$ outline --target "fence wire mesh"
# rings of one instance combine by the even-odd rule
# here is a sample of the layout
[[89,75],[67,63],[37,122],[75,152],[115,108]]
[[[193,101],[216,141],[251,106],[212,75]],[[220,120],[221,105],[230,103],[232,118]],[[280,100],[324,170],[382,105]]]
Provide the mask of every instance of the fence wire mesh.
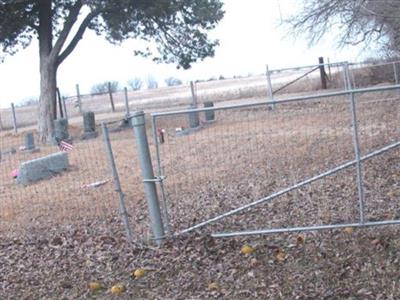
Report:
[[[164,184],[172,228],[178,232],[196,224],[252,202],[355,159],[350,95],[340,96],[279,104],[272,111],[267,105],[256,104],[243,108],[230,107],[215,111],[215,122],[206,122],[204,114],[200,112],[201,127],[190,130],[192,112],[181,112],[168,114],[154,115],[156,131],[164,131],[164,143],[159,145],[161,175],[166,176]],[[239,213],[213,225],[212,229],[233,230],[303,226],[315,224],[334,224],[356,222],[360,221],[355,167],[352,166],[337,173],[290,192],[256,207]],[[400,139],[398,126],[399,114],[399,102],[396,91],[386,91],[381,93],[370,93],[356,96],[362,156]],[[380,170],[371,168],[366,176],[381,177],[388,190],[394,188]],[[376,187],[376,193],[381,195],[384,189]],[[379,201],[368,196],[369,202]],[[397,150],[393,150],[388,157],[395,155]],[[371,164],[372,160],[365,163],[364,167]],[[381,219],[388,219],[381,215]]]
[[[71,227],[88,232],[94,235],[103,234],[122,236],[124,229],[122,225],[118,202],[118,195],[115,191],[111,170],[100,128],[99,135],[96,139],[80,140],[80,132],[70,132],[73,137],[73,149],[67,152],[69,163],[67,170],[61,172],[27,185],[18,184],[12,173],[13,170],[19,169],[22,163],[60,152],[59,146],[38,145],[40,151],[31,153],[19,149],[24,143],[25,131],[19,134],[1,133],[0,138],[1,159],[0,164],[0,231],[5,235],[27,234],[36,231],[56,230]],[[124,193],[131,226],[135,239],[148,239],[150,235],[147,218],[147,213],[137,164],[133,133],[131,128],[119,131],[111,129],[110,138],[113,149],[115,161],[119,175],[122,189]]]

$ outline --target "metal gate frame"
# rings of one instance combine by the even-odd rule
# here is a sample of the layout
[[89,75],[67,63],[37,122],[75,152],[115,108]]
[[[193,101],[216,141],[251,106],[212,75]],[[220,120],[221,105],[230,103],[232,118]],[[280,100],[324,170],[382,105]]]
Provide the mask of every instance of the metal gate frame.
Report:
[[[151,117],[154,143],[156,147],[156,155],[157,163],[156,178],[163,179],[167,177],[162,172],[160,151],[160,147],[157,135],[157,118],[176,115],[243,108],[250,108],[254,106],[266,105],[272,105],[305,101],[338,96],[349,96],[349,100],[352,119],[352,127],[353,143],[355,159],[331,169],[274,193],[250,203],[239,207],[199,223],[173,234],[176,235],[181,235],[203,227],[258,205],[274,199],[279,196],[300,188],[320,179],[327,177],[352,166],[356,166],[357,180],[359,221],[355,223],[341,224],[331,224],[315,226],[293,227],[231,232],[214,233],[210,236],[217,237],[229,237],[247,235],[256,235],[289,232],[311,231],[327,229],[336,229],[346,227],[366,227],[371,226],[400,224],[400,219],[366,222],[364,218],[364,184],[361,162],[365,161],[379,155],[396,148],[400,146],[400,141],[391,144],[369,153],[363,157],[360,154],[358,124],[355,95],[357,94],[395,90],[400,90],[400,85],[393,85],[389,86],[357,89],[304,96],[294,97],[262,102],[217,107],[192,109],[152,113]],[[166,198],[163,180],[159,180],[165,215],[168,216],[167,200]],[[168,217],[164,221],[169,222]]]

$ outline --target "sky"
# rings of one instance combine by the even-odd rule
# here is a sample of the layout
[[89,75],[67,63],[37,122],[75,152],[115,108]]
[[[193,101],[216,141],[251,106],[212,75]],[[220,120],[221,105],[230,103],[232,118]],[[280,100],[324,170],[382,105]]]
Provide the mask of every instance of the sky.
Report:
[[[215,56],[196,63],[190,70],[178,70],[175,65],[157,64],[148,59],[134,56],[133,51],[140,45],[139,41],[132,40],[125,42],[118,46],[112,45],[88,30],[75,50],[61,65],[58,72],[58,85],[63,95],[73,95],[75,91],[75,85],[79,83],[81,93],[89,93],[92,85],[101,82],[115,80],[120,82],[121,87],[125,86],[127,81],[135,77],[140,77],[144,80],[150,75],[155,77],[158,81],[160,86],[164,85],[164,79],[171,76],[181,79],[183,82],[220,76],[229,77],[236,75],[261,74],[265,73],[266,63],[271,69],[312,64],[317,64],[319,56],[329,58],[330,62],[341,61],[361,61],[365,55],[358,46],[341,49],[337,49],[333,36],[328,36],[318,44],[310,48],[304,36],[294,37],[288,34],[287,27],[281,26],[281,17],[285,18],[296,11],[301,0],[224,0],[225,16],[214,31],[210,32],[210,37],[219,39],[220,45],[216,50]],[[17,103],[26,99],[39,97],[39,71],[38,48],[37,42],[33,42],[28,48],[19,52],[15,55],[6,57],[5,63],[0,64],[0,80],[1,84],[0,101],[0,107],[8,107],[11,102]]]

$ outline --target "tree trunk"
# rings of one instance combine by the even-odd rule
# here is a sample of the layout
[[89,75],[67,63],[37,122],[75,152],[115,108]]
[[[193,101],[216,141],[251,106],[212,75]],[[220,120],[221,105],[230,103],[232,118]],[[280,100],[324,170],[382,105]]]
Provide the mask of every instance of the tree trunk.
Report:
[[39,113],[38,127],[39,131],[39,138],[42,143],[48,143],[52,142],[53,135],[54,129],[54,122],[55,116],[54,112],[56,108],[56,93],[57,83],[56,79],[57,69],[56,63],[47,57],[40,57],[40,72],[41,76],[40,81],[40,90]]
[[38,2],[39,6],[39,29],[38,27],[39,43],[40,71],[41,78],[40,79],[40,93],[39,108],[38,129],[40,142],[45,143],[49,143],[52,141],[52,137],[54,130],[54,110],[56,102],[56,77],[57,67],[56,58],[50,54],[53,48],[52,39],[52,15],[51,0],[42,0]]

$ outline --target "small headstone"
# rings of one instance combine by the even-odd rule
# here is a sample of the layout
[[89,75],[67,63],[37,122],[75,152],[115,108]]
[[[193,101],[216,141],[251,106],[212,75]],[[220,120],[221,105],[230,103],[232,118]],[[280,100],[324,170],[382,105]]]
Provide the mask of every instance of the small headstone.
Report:
[[94,112],[86,112],[83,114],[84,132],[82,136],[82,139],[88,139],[97,137],[98,133],[94,130],[96,130],[95,121],[95,116]]
[[40,149],[35,146],[34,138],[34,134],[32,132],[25,134],[25,144],[23,148],[23,151],[29,152],[31,153],[40,151],[38,150]]
[[69,140],[68,125],[68,120],[65,118],[59,118],[61,119],[54,120],[55,131],[54,135],[55,139],[55,142],[58,143],[57,141],[68,140]]
[[[205,118],[207,122],[211,122],[215,121],[215,111],[213,110],[207,110],[209,111],[205,111]],[[214,107],[214,103],[212,101],[208,101],[203,103],[205,108]]]
[[[198,128],[200,125],[199,117],[199,113],[197,112],[192,112],[190,113],[189,114],[189,127],[192,128]],[[196,109],[197,107],[192,104],[191,106],[190,104],[190,109]]]

